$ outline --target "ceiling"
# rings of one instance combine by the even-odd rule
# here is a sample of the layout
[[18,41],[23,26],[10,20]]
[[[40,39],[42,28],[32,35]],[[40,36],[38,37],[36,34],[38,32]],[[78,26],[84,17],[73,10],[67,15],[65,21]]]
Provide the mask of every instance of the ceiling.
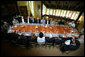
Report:
[[58,9],[70,10],[75,11],[84,11],[84,1],[42,1],[42,2],[47,8]]

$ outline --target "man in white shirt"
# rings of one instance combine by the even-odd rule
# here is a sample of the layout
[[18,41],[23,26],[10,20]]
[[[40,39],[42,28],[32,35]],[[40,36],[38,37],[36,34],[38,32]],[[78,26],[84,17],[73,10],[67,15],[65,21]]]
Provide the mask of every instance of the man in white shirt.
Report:
[[12,22],[13,24],[14,25],[20,24],[19,23],[19,21],[15,19],[14,18]]
[[28,17],[28,25],[29,23],[29,15]]
[[45,37],[43,37],[43,33],[41,31],[38,38],[37,36],[37,40],[38,44],[45,44]]
[[74,21],[73,21],[69,23],[70,26],[75,27],[75,25]]
[[49,20],[47,18],[47,24],[49,24]]
[[37,42],[40,44],[45,44],[45,37],[40,38],[39,36],[37,39]]
[[22,24],[26,23],[24,21],[23,15],[22,17]]
[[44,17],[41,21],[41,24],[45,24],[45,20]]
[[72,40],[66,40],[65,43],[66,45],[70,45],[71,41]]

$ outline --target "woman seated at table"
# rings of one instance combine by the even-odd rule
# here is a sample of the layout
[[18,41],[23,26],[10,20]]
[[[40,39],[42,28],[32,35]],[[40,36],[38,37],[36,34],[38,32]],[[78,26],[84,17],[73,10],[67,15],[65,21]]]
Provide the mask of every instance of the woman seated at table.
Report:
[[64,52],[69,50],[70,43],[71,45],[71,40],[68,38],[61,47],[60,49],[63,53]]
[[45,44],[45,37],[44,37],[42,32],[40,32],[39,34],[39,38],[38,36],[37,39],[38,44]]

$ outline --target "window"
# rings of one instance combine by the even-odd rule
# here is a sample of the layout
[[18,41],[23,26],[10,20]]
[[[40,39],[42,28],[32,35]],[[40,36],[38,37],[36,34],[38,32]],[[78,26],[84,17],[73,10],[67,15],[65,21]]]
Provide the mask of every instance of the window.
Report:
[[77,12],[73,12],[71,19],[74,19],[74,17],[76,13]]
[[61,10],[59,10],[58,14],[60,17]]
[[67,10],[64,10],[63,17],[65,17],[66,11]]
[[47,15],[49,15],[49,9],[47,9]]
[[53,12],[53,15],[55,15],[55,9]]
[[57,16],[64,17],[76,20],[77,19],[80,12],[74,11],[65,10],[57,9],[49,9],[44,6],[46,5],[43,5],[43,16],[45,14],[49,15],[53,15]]
[[50,15],[52,15],[52,9],[50,9]]
[[60,16],[64,17],[63,16],[64,11],[62,9]]
[[67,11],[66,18],[70,17],[69,16],[69,11]]
[[45,15],[46,13],[46,8],[44,4],[43,5],[43,10],[42,14]]
[[70,19],[72,15],[72,11],[70,11],[69,13],[69,17]]
[[58,8],[56,11],[56,16],[58,16]]
[[74,19],[76,20],[78,18],[79,12],[76,12]]

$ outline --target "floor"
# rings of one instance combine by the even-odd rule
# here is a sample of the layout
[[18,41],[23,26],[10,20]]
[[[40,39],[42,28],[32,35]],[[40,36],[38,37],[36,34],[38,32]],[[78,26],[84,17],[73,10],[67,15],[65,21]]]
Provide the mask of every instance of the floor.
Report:
[[80,48],[79,49],[75,51],[71,51],[67,54],[68,53],[63,53],[58,49],[60,48],[54,47],[49,47],[51,48],[47,47],[34,47],[29,49],[23,48],[20,46],[16,47],[10,46],[7,42],[3,41],[2,41],[1,50],[1,55],[4,56],[84,56],[84,44],[81,44]]

